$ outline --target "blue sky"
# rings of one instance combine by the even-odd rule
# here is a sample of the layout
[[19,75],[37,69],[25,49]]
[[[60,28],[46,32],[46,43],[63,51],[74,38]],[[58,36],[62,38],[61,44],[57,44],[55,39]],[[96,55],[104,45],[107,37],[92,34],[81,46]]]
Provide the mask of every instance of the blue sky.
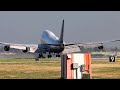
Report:
[[0,41],[3,42],[22,43],[31,43],[35,44],[39,43],[41,36],[42,32],[45,30],[50,30],[52,31],[59,37],[60,32],[63,18],[65,21],[65,26],[64,41],[69,43],[72,42],[88,42],[93,41],[91,42],[98,41],[104,41],[109,40],[120,39],[120,11],[0,11]]

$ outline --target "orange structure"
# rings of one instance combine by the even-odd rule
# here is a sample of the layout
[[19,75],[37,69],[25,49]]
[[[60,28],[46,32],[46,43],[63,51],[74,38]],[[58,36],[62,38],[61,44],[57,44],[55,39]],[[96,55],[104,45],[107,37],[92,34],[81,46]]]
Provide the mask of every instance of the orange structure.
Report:
[[92,79],[91,64],[91,55],[87,53],[73,53],[71,54],[63,54],[61,58],[61,78],[64,79]]

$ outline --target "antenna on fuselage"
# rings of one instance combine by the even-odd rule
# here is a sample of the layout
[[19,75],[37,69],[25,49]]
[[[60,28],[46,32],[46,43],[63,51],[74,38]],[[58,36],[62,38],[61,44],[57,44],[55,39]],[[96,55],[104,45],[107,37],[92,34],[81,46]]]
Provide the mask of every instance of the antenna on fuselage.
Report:
[[60,39],[59,39],[62,44],[63,44],[63,40],[64,30],[64,20],[63,18],[62,25],[60,37]]

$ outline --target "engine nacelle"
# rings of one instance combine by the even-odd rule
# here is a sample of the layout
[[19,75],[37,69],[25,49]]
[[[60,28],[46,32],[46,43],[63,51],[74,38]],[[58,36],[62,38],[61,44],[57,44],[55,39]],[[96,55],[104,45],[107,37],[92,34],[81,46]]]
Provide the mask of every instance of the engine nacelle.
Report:
[[104,48],[104,46],[102,45],[97,47],[99,48],[97,49],[101,49],[100,50]]
[[8,45],[4,46],[4,50],[7,51],[11,50],[10,49],[10,47],[11,46]]
[[26,47],[26,50],[21,50],[25,53],[30,51],[30,48],[28,47]]

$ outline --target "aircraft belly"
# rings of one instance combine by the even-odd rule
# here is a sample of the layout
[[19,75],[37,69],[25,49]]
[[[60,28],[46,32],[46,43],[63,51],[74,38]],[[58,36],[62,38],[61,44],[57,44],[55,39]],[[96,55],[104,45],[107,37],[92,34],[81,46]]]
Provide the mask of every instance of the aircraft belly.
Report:
[[46,53],[47,52],[49,47],[46,45],[44,45],[40,44],[39,46],[38,44],[38,49],[35,51],[38,53]]
[[42,45],[43,44],[39,45],[37,50],[35,51],[38,53],[43,53],[50,52],[53,53],[51,52],[58,53],[62,52],[63,48],[58,46],[54,46]]

